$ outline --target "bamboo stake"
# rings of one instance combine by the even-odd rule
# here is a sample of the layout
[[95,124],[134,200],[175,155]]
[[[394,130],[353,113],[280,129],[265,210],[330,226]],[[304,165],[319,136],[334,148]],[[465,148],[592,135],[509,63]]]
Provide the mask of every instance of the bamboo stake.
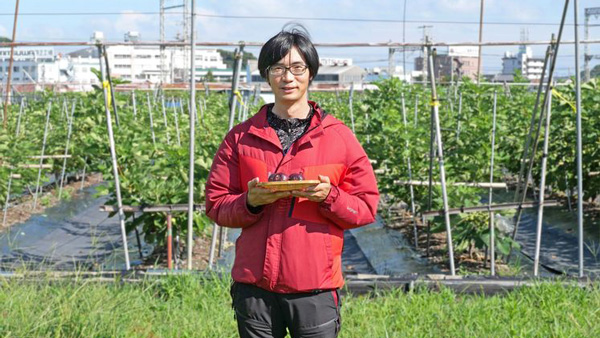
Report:
[[446,225],[449,261],[451,275],[455,276],[454,258],[452,237],[450,221],[448,210],[448,198],[446,188],[446,182],[442,142],[439,117],[439,101],[436,93],[435,78],[433,64],[433,56],[431,46],[428,46],[428,60],[430,72],[430,76],[432,95],[432,114],[434,118],[436,140],[438,153],[438,157],[443,204],[444,213],[444,217]]
[[61,172],[60,185],[58,197],[59,200],[63,199],[62,198],[62,193],[64,182],[66,166],[67,159],[70,141],[72,130],[72,126],[74,115],[76,105],[76,101],[74,99],[72,106],[72,110],[70,116],[69,118],[68,116],[68,128],[67,139],[65,147],[65,150],[62,168]]
[[37,207],[38,192],[40,184],[41,175],[43,162],[43,158],[45,150],[47,138],[49,122],[50,120],[50,116],[52,104],[52,100],[50,100],[48,104],[44,133],[40,159],[37,180],[36,187],[34,197],[34,202],[32,206],[32,210],[33,210]]
[[[548,150],[550,128],[552,95],[548,95],[548,100],[547,111],[545,121],[544,141],[542,157],[540,186],[539,187],[539,203],[537,219],[536,236],[536,242],[534,260],[534,276],[538,277],[539,269],[539,264],[541,244],[542,227],[544,207],[545,193],[546,173]],[[552,92],[552,86],[547,89]]]
[[[417,226],[415,216],[416,212],[415,207],[414,194],[414,190],[412,185],[410,185],[409,188],[411,203],[411,213],[413,225],[413,229],[414,241],[415,248],[418,248],[418,237]],[[405,128],[405,135],[406,139],[405,141],[405,145],[407,152],[409,149],[409,142],[406,128],[407,128],[406,110],[405,105],[405,101],[404,94],[402,94],[401,99],[402,104],[402,108],[403,124]],[[409,181],[412,181],[412,176],[411,159],[409,154],[406,158],[408,174]]]

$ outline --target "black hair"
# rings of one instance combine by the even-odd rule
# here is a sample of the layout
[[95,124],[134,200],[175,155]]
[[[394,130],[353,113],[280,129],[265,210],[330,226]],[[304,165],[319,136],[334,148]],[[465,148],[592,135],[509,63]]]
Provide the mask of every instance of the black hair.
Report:
[[296,47],[305,60],[310,74],[311,82],[317,74],[319,67],[319,56],[313,44],[310,39],[310,35],[302,25],[294,23],[292,24],[287,24],[283,27],[282,31],[268,40],[261,49],[258,61],[258,67],[261,75],[268,83],[268,67],[276,63],[288,54],[293,47]]

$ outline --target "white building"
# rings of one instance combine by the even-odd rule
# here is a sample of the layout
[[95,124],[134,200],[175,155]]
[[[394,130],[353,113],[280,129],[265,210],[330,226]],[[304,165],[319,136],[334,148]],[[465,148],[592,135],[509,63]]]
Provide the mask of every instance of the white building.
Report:
[[[99,82],[97,77],[91,70],[100,68],[99,54],[97,47],[90,47],[69,53],[65,56],[55,53],[54,47],[16,47],[14,51],[14,57],[12,77],[13,84],[68,84],[72,89],[85,90],[91,90],[91,85]],[[169,48],[164,51],[164,62],[161,63],[161,51],[159,46],[145,46],[124,45],[120,46],[108,46],[106,49],[112,77],[123,79],[133,83],[146,82],[156,83],[161,82],[161,67],[164,66],[164,77],[167,82],[178,82],[183,80],[189,72],[189,50],[187,54],[182,48]],[[225,70],[226,66],[219,52],[215,49],[196,49],[195,56],[196,69]],[[0,48],[0,80],[4,82],[7,76],[10,58],[10,48]],[[139,33],[130,32],[125,35],[125,42],[134,42],[139,41]],[[94,42],[103,40],[103,33],[95,32],[91,40]]]
[[[14,56],[11,82],[15,84],[26,83],[53,83],[62,80],[66,80],[65,72],[61,72],[61,68],[66,66],[56,54],[53,47],[16,47],[14,50]],[[0,80],[5,81],[8,75],[10,59],[10,48],[4,47],[0,49]]]
[[[148,46],[122,45],[105,47],[110,67],[111,77],[119,78],[134,83],[144,82],[159,83],[164,79],[167,83],[183,82],[189,72],[189,53],[182,48],[166,48],[162,54],[159,46]],[[87,72],[88,68],[99,68],[97,47],[92,47],[68,53],[75,68],[80,70],[71,80],[77,82],[95,81],[95,75]],[[196,69],[225,69],[226,66],[219,52],[215,49],[196,49],[195,54]],[[125,42],[138,42],[141,36],[136,32],[130,32],[125,35]],[[93,41],[100,40],[104,37],[96,31],[92,37]],[[161,63],[161,55],[165,58]],[[160,70],[164,67],[163,72]]]
[[514,75],[517,70],[520,71],[521,75],[531,81],[538,81],[541,79],[541,75],[543,68],[544,58],[534,58],[530,47],[524,46],[520,46],[517,55],[507,51],[502,59],[503,65],[502,75]]

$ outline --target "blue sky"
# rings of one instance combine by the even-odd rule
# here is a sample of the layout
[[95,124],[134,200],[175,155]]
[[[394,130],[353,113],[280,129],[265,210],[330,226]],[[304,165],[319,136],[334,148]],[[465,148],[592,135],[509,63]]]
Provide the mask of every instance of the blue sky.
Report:
[[[294,17],[306,26],[315,42],[401,42],[403,38],[403,26],[401,22],[373,22],[315,21],[303,19],[313,17],[388,20],[402,20],[404,0],[374,0],[370,1],[344,0],[319,1],[315,0],[197,0],[197,12],[202,15],[264,16]],[[122,41],[124,34],[131,29],[141,32],[143,40],[156,40],[159,36],[159,0],[107,0],[103,1],[45,0],[21,0],[17,32],[17,41],[88,41],[93,31],[103,31],[109,41]],[[521,29],[527,29],[530,40],[548,40],[551,34],[557,32],[564,4],[563,0],[485,0],[485,7],[483,40],[488,41],[516,41],[520,39]],[[479,0],[407,0],[405,37],[407,42],[419,42],[423,35],[419,26],[432,25],[431,31],[434,41],[455,42],[478,41]],[[258,19],[220,18],[200,16],[197,21],[196,33],[199,41],[265,41],[279,30],[289,19]],[[351,57],[361,66],[386,65],[387,48],[319,48],[320,56]],[[484,48],[484,73],[498,72],[501,68],[501,56],[506,51],[516,52],[517,46]],[[0,36],[11,36],[15,0],[1,0],[0,5]],[[573,46],[564,45],[561,49],[557,69],[560,74],[574,74]],[[167,39],[173,39],[177,31],[181,29],[179,10],[175,9],[167,18]],[[583,10],[588,7],[600,7],[600,0],[579,0],[579,22],[583,24]],[[600,39],[600,27],[591,27],[590,39]],[[573,26],[567,26],[564,35],[564,40],[573,40]],[[33,13],[95,13],[91,15],[58,15],[54,14],[30,15]],[[542,57],[545,47],[534,47],[534,55]],[[573,23],[572,0],[566,23]],[[591,45],[591,51],[600,55],[600,45]],[[165,0],[168,5],[182,4],[182,0]],[[412,60],[418,53],[407,53],[407,59]],[[591,20],[593,24],[600,24],[599,18]],[[412,69],[412,63],[407,63],[407,69]],[[579,36],[583,40],[583,27]],[[440,21],[451,21],[455,23],[444,23]],[[258,49],[251,49],[256,55]],[[401,64],[401,56],[396,59]],[[591,65],[599,63],[595,59]],[[547,23],[557,25],[540,25]]]

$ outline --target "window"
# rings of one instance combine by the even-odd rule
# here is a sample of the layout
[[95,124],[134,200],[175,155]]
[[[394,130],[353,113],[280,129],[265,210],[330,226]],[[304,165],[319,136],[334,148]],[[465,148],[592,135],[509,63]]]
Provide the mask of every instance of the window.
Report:
[[131,65],[127,64],[115,64],[115,68],[123,69],[124,68],[131,68]]
[[134,56],[138,59],[146,59],[151,58],[151,55],[143,54],[138,55]]
[[19,72],[19,68],[20,70],[19,66],[14,66],[13,69],[14,72]]
[[126,59],[131,58],[131,55],[123,54],[116,54],[114,55],[115,59]]

